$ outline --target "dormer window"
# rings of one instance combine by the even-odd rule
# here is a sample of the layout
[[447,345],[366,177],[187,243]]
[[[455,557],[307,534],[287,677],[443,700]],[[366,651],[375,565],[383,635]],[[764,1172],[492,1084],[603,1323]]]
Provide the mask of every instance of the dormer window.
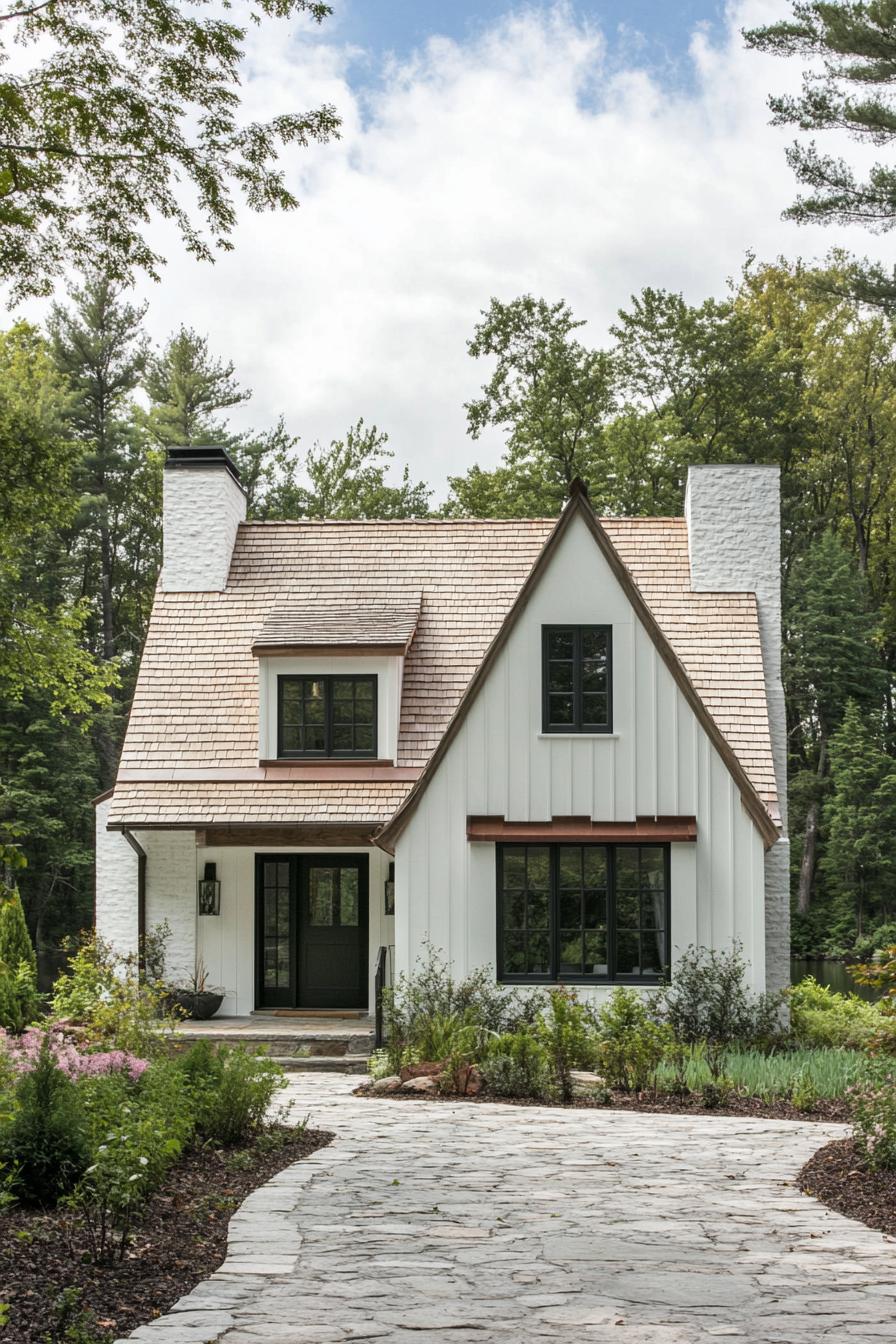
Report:
[[377,758],[377,676],[304,676],[282,675],[278,677],[278,758]]
[[542,627],[543,649],[543,733],[608,733],[612,731],[612,627],[607,625],[551,626]]

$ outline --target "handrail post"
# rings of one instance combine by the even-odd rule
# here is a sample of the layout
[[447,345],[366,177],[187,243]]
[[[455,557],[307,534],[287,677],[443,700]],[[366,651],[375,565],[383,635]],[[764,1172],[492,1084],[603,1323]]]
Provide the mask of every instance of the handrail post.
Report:
[[384,1044],[383,1019],[383,1006],[382,999],[384,986],[386,963],[386,949],[383,945],[378,948],[375,978],[375,1048],[380,1049]]

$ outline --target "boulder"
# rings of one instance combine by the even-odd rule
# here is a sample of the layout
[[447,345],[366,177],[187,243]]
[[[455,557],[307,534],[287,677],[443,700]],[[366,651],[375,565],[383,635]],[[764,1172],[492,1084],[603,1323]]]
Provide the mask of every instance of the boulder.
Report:
[[375,1093],[387,1093],[397,1091],[402,1085],[402,1081],[399,1075],[390,1075],[374,1080],[370,1086],[370,1090]]
[[401,1082],[421,1077],[438,1077],[444,1070],[444,1061],[427,1061],[403,1066],[400,1071]]
[[480,1072],[476,1065],[467,1065],[455,1070],[453,1074],[447,1071],[441,1075],[440,1083],[446,1084],[450,1081],[452,1085],[451,1089],[459,1095],[470,1096],[477,1096],[482,1091],[482,1080]]
[[427,1093],[433,1093],[437,1091],[438,1085],[435,1077],[431,1075],[424,1075],[410,1078],[401,1083],[401,1090],[408,1092]]

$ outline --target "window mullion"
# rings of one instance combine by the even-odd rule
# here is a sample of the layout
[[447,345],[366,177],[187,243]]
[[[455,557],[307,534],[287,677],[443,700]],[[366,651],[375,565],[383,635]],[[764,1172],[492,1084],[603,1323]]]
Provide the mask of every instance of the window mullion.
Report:
[[332,721],[333,717],[333,680],[331,676],[323,677],[324,689],[325,729],[325,756],[330,757],[333,753]]
[[582,670],[582,658],[583,640],[581,627],[575,627],[574,633],[573,656],[573,689],[574,711],[574,725],[576,731],[582,731],[583,725]]

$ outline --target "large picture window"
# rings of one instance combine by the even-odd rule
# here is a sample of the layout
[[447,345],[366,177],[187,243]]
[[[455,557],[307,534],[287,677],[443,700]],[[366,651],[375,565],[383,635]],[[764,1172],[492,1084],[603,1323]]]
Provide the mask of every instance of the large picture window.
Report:
[[278,758],[300,757],[375,758],[377,750],[377,680],[375,676],[280,676],[278,680]]
[[547,733],[599,733],[612,731],[612,630],[610,626],[545,626],[542,631],[543,641],[543,731]]
[[513,982],[596,981],[657,982],[669,964],[669,848],[663,845],[507,845],[498,846],[498,978]]

